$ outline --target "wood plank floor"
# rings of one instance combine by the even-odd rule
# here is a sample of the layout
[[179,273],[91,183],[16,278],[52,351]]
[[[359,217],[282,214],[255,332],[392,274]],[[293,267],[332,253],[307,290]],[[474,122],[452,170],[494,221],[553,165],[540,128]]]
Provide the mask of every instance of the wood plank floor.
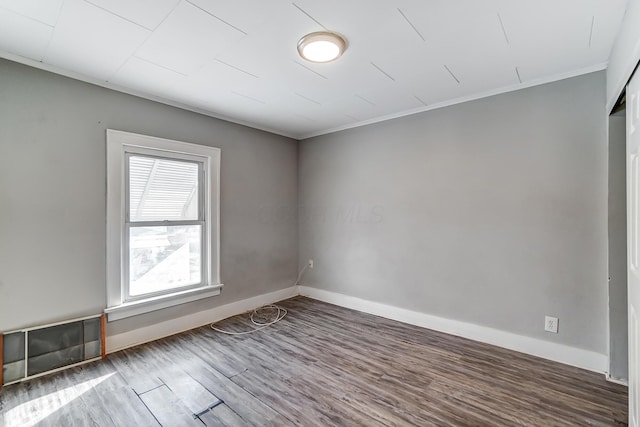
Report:
[[[601,375],[499,348],[349,310],[301,297],[279,303],[289,310],[288,316],[276,325],[254,334],[229,337],[205,327],[113,354],[105,360],[5,388],[0,391],[0,426],[128,426],[365,426],[515,426],[600,426],[627,425],[627,392],[625,387],[606,382]],[[226,320],[217,326],[232,330],[242,330],[247,315]]]

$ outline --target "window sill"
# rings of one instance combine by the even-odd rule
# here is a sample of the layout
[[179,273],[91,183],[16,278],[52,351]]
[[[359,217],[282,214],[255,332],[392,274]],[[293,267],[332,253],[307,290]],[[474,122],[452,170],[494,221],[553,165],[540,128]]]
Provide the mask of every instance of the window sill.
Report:
[[107,308],[103,311],[107,314],[107,319],[109,322],[126,318],[182,304],[219,295],[223,286],[222,284],[218,284],[174,293],[122,304],[117,306]]

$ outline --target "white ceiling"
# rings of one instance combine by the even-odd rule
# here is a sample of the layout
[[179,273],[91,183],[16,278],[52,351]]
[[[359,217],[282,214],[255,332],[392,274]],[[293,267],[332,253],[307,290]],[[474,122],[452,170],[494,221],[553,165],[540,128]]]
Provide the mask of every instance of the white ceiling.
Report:
[[[624,15],[627,0],[293,0],[0,0],[0,55],[99,84],[183,106],[201,112],[299,139],[436,107],[605,68],[609,54]],[[296,43],[304,34],[328,29],[345,35],[350,46],[344,56],[334,63],[316,64],[305,62],[297,55]]]

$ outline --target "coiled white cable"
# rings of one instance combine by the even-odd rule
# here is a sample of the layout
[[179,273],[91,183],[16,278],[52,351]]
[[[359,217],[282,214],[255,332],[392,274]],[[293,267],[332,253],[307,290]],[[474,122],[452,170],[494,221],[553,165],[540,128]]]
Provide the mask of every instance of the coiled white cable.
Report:
[[[282,320],[288,313],[285,308],[274,304],[268,304],[255,309],[250,314],[249,319],[254,326],[257,326],[250,330],[238,332],[224,330],[214,327],[215,323],[210,324],[211,329],[224,334],[231,335],[244,335],[256,332],[266,328]],[[295,284],[297,286],[302,276],[308,267],[307,264],[300,272],[296,280]],[[268,318],[262,313],[267,310],[270,310],[272,314]]]
[[[215,323],[210,324],[212,329],[218,332],[230,335],[243,335],[256,332],[266,328],[282,320],[287,314],[287,310],[283,307],[274,304],[270,304],[255,309],[250,313],[250,322],[257,327],[247,331],[238,332],[222,330],[214,326]],[[271,310],[272,314],[271,319],[267,318],[266,319],[262,313],[266,310]]]

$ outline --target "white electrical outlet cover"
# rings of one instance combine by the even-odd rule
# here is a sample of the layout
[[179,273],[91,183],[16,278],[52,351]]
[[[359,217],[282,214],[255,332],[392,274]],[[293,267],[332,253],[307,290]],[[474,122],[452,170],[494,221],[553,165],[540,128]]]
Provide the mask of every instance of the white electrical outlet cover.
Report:
[[544,327],[545,331],[554,333],[558,333],[558,327],[559,319],[555,317],[547,316],[545,316],[545,325]]

